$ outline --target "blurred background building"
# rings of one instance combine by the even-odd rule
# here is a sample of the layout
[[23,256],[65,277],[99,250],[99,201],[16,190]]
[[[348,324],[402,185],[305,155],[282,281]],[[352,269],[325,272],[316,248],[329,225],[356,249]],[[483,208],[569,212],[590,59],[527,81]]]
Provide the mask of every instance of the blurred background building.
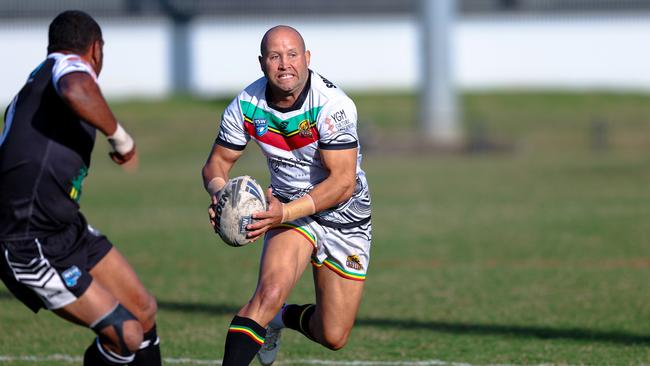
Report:
[[[229,96],[262,74],[257,60],[260,38],[266,29],[277,24],[289,24],[301,31],[312,54],[312,67],[349,91],[413,90],[422,84],[421,2],[417,0],[219,0],[0,0],[0,45],[5,54],[0,60],[0,104],[5,105],[23,83],[27,75],[45,56],[48,22],[59,12],[66,9],[83,9],[98,19],[104,30],[106,60],[100,82],[105,93],[112,98],[156,98],[179,92],[212,97]],[[636,0],[459,0],[450,31],[450,78],[460,89],[593,89],[650,91],[650,52],[645,45],[650,44],[650,1]]]

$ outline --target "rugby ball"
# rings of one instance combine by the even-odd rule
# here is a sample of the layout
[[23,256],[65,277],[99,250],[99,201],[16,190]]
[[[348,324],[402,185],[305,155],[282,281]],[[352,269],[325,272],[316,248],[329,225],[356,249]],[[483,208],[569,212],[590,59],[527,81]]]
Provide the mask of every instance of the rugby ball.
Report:
[[250,240],[247,236],[246,226],[253,222],[252,214],[256,212],[266,211],[267,204],[262,187],[251,176],[239,176],[229,180],[220,192],[217,202],[214,206],[215,214],[215,230],[226,244],[230,246],[237,247],[243,246],[249,244]]

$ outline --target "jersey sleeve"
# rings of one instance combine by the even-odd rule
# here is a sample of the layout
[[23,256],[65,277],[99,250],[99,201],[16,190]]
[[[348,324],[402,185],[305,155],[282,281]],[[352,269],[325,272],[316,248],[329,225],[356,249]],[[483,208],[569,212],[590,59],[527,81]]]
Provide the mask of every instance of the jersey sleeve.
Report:
[[324,108],[320,114],[317,122],[317,126],[319,134],[319,148],[325,150],[339,150],[356,148],[359,144],[358,140],[357,125],[357,112],[356,107],[350,98],[342,98],[328,103],[329,105]]
[[53,68],[52,73],[52,79],[56,92],[60,95],[59,85],[58,84],[60,79],[64,76],[70,73],[75,72],[83,72],[89,74],[97,82],[97,78],[95,73],[91,66],[76,55],[70,55],[65,57],[58,59]]
[[239,98],[235,98],[227,107],[222,115],[219,132],[217,137],[215,143],[230,149],[239,151],[244,150],[250,138],[247,132],[244,128],[244,119],[238,103]]

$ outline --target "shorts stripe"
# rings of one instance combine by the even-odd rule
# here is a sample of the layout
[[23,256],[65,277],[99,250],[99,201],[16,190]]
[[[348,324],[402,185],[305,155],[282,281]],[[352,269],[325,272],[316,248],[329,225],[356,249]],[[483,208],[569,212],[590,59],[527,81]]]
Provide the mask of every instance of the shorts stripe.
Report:
[[318,268],[322,267],[323,264],[319,262],[316,256],[317,255],[312,255],[311,259],[311,263],[313,267]]
[[[34,257],[27,263],[21,263],[10,259],[10,253],[8,249],[5,249],[4,254],[7,265],[12,270],[15,281],[31,291],[41,299],[42,303],[38,303],[38,307],[44,306],[48,309],[52,310],[61,308],[75,301],[78,297],[70,291],[65,285],[55,269],[51,264],[48,259],[44,257],[40,241],[34,238],[34,243],[38,250],[38,257]],[[29,259],[16,259],[26,261]],[[31,305],[28,306],[33,309]]]
[[340,276],[344,278],[359,281],[365,281],[367,275],[352,272],[348,271],[340,266],[340,265],[328,259],[325,260],[321,263],[317,262],[316,258],[312,256],[312,265],[318,269],[324,265],[333,271]]
[[254,341],[260,345],[264,343],[265,339],[265,338],[260,336],[254,331],[250,328],[244,326],[232,325],[231,327],[230,325],[228,332],[238,333],[242,333],[250,337]]
[[279,225],[279,227],[284,227],[295,230],[308,240],[316,249],[316,239],[314,235],[312,233],[300,226],[288,223],[284,223]]

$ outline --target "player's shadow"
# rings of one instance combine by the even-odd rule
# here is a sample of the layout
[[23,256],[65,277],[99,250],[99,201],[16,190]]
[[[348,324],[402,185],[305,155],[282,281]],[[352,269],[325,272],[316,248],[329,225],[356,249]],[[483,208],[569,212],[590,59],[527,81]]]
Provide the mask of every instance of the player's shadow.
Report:
[[[517,338],[532,338],[553,340],[559,339],[588,342],[594,342],[627,345],[650,345],[650,335],[642,335],[619,331],[604,331],[585,328],[564,328],[540,326],[488,324],[480,324],[456,322],[410,320],[406,319],[372,318],[359,317],[356,322],[355,327],[371,327],[410,330],[422,330],[440,333],[463,335],[494,335]],[[167,311],[174,311],[192,313],[201,313],[207,315],[234,315],[241,307],[224,304],[186,303],[158,300],[159,309]]]
[[643,345],[650,344],[650,335],[642,335],[619,331],[605,331],[574,327],[570,328],[561,328],[542,326],[479,324],[456,322],[432,321],[422,321],[402,319],[358,318],[356,326],[399,328],[409,330],[428,330],[440,333],[471,335],[495,335],[520,338],[557,339],[591,342],[607,343],[629,345],[636,344]]
[[235,314],[241,308],[233,305],[219,304],[193,303],[188,303],[168,301],[158,299],[157,303],[159,309],[163,310],[172,311],[192,313],[202,313],[208,315],[218,315]]

